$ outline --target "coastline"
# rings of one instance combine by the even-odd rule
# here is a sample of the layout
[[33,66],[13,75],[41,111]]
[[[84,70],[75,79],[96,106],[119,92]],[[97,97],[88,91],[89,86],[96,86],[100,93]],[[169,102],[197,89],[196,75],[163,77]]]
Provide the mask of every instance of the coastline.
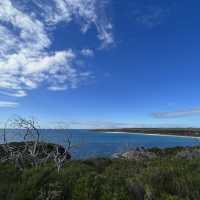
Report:
[[167,134],[151,133],[141,133],[133,132],[129,132],[123,131],[125,132],[119,131],[103,131],[103,133],[118,134],[123,134],[138,135],[147,135],[154,136],[169,137],[174,137],[185,138],[189,138],[200,139],[200,136],[191,136],[183,135]]

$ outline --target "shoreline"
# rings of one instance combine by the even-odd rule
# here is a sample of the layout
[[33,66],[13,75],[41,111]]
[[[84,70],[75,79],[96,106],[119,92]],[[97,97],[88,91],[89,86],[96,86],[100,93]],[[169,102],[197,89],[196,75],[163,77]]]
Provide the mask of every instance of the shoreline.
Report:
[[139,134],[150,135],[167,136],[184,137],[196,138],[200,138],[200,128],[115,128],[109,128],[107,129],[93,129],[93,131],[109,133],[124,134],[122,133],[129,134]]
[[167,134],[151,133],[142,133],[123,131],[102,131],[103,133],[118,134],[123,134],[138,135],[147,135],[154,136],[169,137],[176,137],[185,138],[189,138],[200,139],[200,136],[191,136],[183,135]]

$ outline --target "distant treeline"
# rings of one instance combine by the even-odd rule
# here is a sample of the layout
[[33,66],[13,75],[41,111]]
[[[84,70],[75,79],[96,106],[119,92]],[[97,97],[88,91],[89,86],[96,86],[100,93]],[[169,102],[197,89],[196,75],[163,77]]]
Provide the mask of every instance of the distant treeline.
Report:
[[200,128],[112,128],[110,129],[93,129],[96,131],[102,131],[119,132],[128,132],[137,133],[154,134],[158,134],[171,135],[188,136],[200,136]]

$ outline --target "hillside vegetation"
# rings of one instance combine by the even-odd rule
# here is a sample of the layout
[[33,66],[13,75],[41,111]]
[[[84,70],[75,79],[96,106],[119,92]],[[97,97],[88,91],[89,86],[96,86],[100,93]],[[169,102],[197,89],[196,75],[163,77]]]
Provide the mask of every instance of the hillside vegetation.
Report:
[[51,161],[39,167],[28,167],[24,170],[20,170],[10,163],[0,163],[0,199],[3,200],[135,200],[196,200],[200,199],[200,161],[199,154],[194,154],[197,156],[185,157],[177,156],[178,153],[186,154],[182,148],[174,148],[165,150],[154,149],[150,150],[157,155],[154,159],[136,160],[100,158],[85,160],[74,160],[65,162],[59,174],[54,164]]

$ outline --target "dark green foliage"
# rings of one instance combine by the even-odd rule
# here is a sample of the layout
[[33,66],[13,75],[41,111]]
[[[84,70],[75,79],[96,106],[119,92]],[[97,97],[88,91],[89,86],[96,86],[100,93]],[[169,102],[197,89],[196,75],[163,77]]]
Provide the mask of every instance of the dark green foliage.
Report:
[[52,163],[45,164],[45,165],[38,168],[28,168],[21,172],[15,168],[12,164],[0,164],[0,200],[79,200],[200,200],[200,159],[185,160],[167,156],[143,161],[131,161],[116,159],[104,159],[106,158],[93,159],[82,161],[70,161],[66,163],[59,173]]

